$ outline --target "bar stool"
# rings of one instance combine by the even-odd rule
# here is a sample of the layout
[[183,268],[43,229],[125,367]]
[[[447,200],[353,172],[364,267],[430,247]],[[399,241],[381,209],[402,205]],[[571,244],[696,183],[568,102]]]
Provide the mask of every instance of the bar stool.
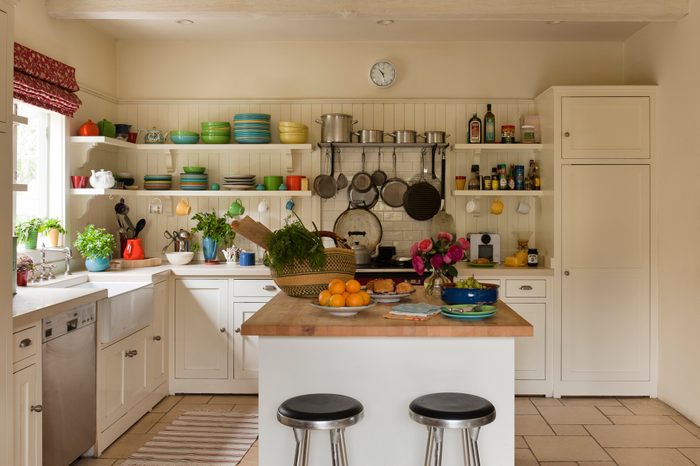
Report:
[[348,466],[347,454],[344,434],[345,428],[357,423],[364,417],[364,409],[362,404],[353,398],[337,394],[307,394],[288,399],[278,407],[277,418],[280,423],[293,429],[296,444],[294,466],[307,466],[309,453],[309,434],[311,430],[330,430],[330,435],[332,466]]
[[486,399],[473,395],[461,393],[433,393],[416,398],[410,403],[409,412],[411,419],[426,426],[428,430],[428,438],[424,466],[433,465],[438,466],[442,464],[443,429],[461,429],[465,466],[480,466],[480,461],[477,441],[481,426],[491,423],[496,417],[495,407]]

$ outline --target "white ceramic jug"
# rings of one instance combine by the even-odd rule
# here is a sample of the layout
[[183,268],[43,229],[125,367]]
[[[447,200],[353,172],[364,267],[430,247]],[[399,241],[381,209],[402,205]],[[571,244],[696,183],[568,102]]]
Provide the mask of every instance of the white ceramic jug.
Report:
[[91,175],[89,179],[90,183],[93,188],[102,189],[107,189],[113,187],[116,181],[111,171],[102,169],[97,172],[95,170],[91,170]]

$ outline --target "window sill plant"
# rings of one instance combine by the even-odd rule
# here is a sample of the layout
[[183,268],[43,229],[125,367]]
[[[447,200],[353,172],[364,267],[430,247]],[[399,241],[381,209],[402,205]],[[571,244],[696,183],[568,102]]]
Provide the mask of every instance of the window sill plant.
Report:
[[214,209],[212,212],[199,212],[192,217],[193,220],[197,221],[197,225],[192,229],[192,232],[200,232],[202,236],[202,246],[205,262],[218,262],[217,255],[219,246],[224,247],[228,246],[235,238],[235,232],[232,230],[225,217],[219,217]]
[[16,281],[18,286],[27,286],[29,273],[34,269],[34,264],[33,260],[30,256],[26,255],[21,255],[17,257],[16,267],[17,271]]
[[65,235],[66,231],[59,220],[54,218],[49,218],[44,220],[40,228],[39,227],[39,232],[47,237],[48,241],[48,247],[58,247],[59,234]]
[[30,250],[36,249],[38,234],[44,222],[41,218],[33,218],[19,223],[15,226],[14,233],[18,238],[18,242],[24,245],[25,249]]
[[74,246],[85,259],[85,264],[88,271],[93,272],[99,272],[107,269],[116,243],[114,237],[103,228],[97,228],[91,224],[86,226],[84,230],[78,234]]

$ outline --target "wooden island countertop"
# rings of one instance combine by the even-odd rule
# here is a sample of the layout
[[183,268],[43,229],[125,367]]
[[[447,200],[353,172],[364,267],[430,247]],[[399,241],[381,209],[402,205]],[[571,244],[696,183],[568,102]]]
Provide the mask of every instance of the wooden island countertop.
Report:
[[[389,319],[382,317],[397,303],[385,304],[378,304],[353,316],[343,317],[330,315],[327,311],[311,306],[312,298],[294,298],[280,292],[241,326],[242,335],[260,336],[299,337],[492,337],[520,337],[533,335],[533,326],[507,305],[499,300],[496,305],[498,310],[494,316],[480,320],[458,320],[439,315],[425,321]],[[418,303],[423,302],[438,305],[444,305],[443,301],[425,295],[423,288],[417,288],[415,293],[400,303]]]

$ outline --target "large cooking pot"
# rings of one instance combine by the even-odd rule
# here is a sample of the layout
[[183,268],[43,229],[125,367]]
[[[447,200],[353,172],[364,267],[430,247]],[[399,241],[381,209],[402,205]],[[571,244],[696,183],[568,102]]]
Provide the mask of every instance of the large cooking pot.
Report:
[[365,129],[352,133],[358,137],[358,143],[380,143],[384,142],[384,134],[383,130],[369,129]]
[[412,130],[397,130],[387,135],[393,138],[395,143],[400,144],[412,144],[416,143],[416,131]]
[[431,144],[442,144],[446,142],[446,139],[451,136],[444,131],[426,131],[421,135],[417,136],[424,139],[426,143]]
[[326,143],[334,143],[332,142],[347,143],[352,142],[353,126],[358,121],[353,119],[352,115],[337,113],[329,113],[321,116],[320,119],[316,119],[315,122],[321,125],[321,142]]

